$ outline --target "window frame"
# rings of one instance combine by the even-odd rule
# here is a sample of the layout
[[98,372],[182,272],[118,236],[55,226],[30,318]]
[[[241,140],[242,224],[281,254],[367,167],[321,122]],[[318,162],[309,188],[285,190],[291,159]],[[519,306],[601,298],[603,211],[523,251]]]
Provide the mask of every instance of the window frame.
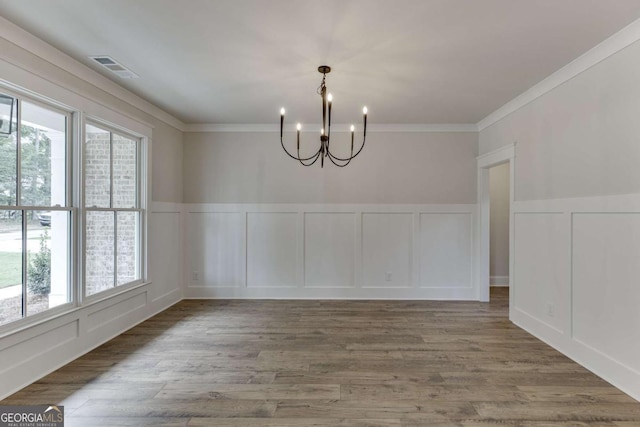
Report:
[[[15,174],[16,184],[15,205],[0,205],[0,211],[12,211],[21,212],[22,219],[20,229],[22,234],[21,287],[22,303],[21,307],[22,318],[0,325],[0,336],[25,328],[73,310],[78,304],[78,279],[75,262],[77,258],[77,235],[78,209],[75,203],[76,197],[74,190],[73,181],[77,173],[74,160],[74,131],[77,121],[77,112],[61,104],[27,92],[13,89],[4,85],[0,85],[0,92],[16,99],[16,170]],[[58,204],[48,206],[32,205],[22,205],[22,148],[21,144],[22,124],[22,105],[23,101],[65,116],[65,206]],[[67,260],[67,302],[32,315],[28,315],[27,286],[28,257],[26,255],[28,225],[25,219],[28,212],[37,212],[39,211],[57,211],[68,212]]]
[[[147,276],[147,227],[148,203],[147,196],[148,192],[147,157],[147,138],[132,131],[105,121],[93,116],[85,116],[81,122],[80,136],[79,140],[81,156],[80,162],[81,167],[79,203],[81,212],[80,218],[81,254],[81,276],[80,297],[83,304],[98,301],[148,283]],[[114,286],[90,295],[87,292],[87,284],[86,280],[87,270],[87,255],[86,251],[87,233],[87,212],[114,212]],[[87,126],[93,126],[110,133],[110,208],[105,208],[85,205],[86,187],[86,134]],[[113,134],[136,141],[136,208],[119,208],[113,207],[114,194],[113,179]],[[117,212],[137,212],[139,220],[137,233],[136,268],[140,277],[133,281],[121,285],[117,285]]]

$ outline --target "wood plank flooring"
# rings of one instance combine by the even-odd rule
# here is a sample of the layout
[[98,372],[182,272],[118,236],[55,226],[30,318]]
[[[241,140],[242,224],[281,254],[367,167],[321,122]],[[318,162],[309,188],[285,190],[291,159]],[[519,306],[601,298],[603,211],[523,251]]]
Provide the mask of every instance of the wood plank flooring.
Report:
[[640,426],[640,404],[508,321],[508,293],[499,289],[493,292],[491,303],[418,301],[184,301],[138,326],[1,402],[0,404],[36,404],[55,403],[65,405],[66,426],[194,426],[243,427],[306,426],[315,427],[520,426],[592,426],[623,427]]

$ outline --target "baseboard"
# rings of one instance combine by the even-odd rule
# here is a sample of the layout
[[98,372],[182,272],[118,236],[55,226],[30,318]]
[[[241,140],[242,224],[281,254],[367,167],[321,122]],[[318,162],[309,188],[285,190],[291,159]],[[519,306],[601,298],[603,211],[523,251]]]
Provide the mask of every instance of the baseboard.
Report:
[[636,400],[640,401],[640,373],[629,367],[574,339],[568,334],[558,331],[534,317],[516,309],[512,311],[511,321],[516,325],[558,351]]
[[509,276],[490,276],[490,286],[493,287],[508,287],[509,285]]
[[392,288],[372,287],[264,287],[225,287],[203,286],[198,287],[190,286],[185,289],[184,299],[291,299],[348,300],[477,300],[474,288],[453,287],[449,288],[444,287],[440,288],[433,287],[427,288],[401,287]]

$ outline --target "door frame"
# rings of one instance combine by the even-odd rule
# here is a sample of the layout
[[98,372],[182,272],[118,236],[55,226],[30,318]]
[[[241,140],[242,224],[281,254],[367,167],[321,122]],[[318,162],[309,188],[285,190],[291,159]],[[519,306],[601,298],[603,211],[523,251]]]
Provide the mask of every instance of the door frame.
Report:
[[477,275],[476,279],[478,294],[478,300],[485,302],[490,301],[490,189],[489,168],[509,162],[509,180],[510,184],[509,193],[509,286],[510,310],[514,306],[515,284],[513,278],[514,268],[514,233],[513,224],[514,220],[513,207],[515,196],[515,151],[516,143],[512,143],[501,148],[476,157],[477,162],[478,208],[478,239]]

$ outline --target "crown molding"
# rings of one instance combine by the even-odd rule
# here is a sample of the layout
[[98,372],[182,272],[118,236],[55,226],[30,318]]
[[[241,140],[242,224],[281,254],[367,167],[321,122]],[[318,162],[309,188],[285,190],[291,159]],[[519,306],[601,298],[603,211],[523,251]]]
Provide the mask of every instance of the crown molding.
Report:
[[[427,133],[450,132],[478,132],[477,125],[473,124],[371,124],[367,126],[367,133],[376,132],[423,132]],[[185,125],[185,132],[197,132],[201,133],[210,132],[258,132],[275,133],[280,131],[279,124],[189,124]],[[335,132],[350,132],[350,124],[335,124],[330,128]],[[321,124],[308,124],[303,126],[302,132],[315,132],[321,128]],[[295,124],[285,125],[285,132],[296,132]],[[356,127],[356,133],[360,129]]]
[[184,132],[185,124],[175,117],[146,100],[133,93],[90,68],[82,64],[73,58],[18,26],[5,18],[0,17],[0,37],[51,64],[81,79],[163,122]]
[[480,132],[514,112],[571,79],[625,48],[640,40],[640,18],[603,41],[591,49],[516,97],[477,123],[477,127]]

